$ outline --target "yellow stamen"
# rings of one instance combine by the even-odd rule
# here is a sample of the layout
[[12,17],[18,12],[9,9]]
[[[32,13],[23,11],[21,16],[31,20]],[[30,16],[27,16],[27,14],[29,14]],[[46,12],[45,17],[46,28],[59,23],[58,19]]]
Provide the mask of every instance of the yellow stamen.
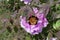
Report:
[[34,17],[30,17],[29,22],[31,25],[35,25],[37,22],[37,18],[33,16]]

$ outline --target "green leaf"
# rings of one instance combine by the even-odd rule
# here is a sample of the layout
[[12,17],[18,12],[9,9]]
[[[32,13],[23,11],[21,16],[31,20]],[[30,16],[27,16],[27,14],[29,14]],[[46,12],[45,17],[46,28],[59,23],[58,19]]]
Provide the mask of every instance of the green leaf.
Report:
[[53,23],[53,28],[56,30],[60,30],[60,20],[57,20],[56,23]]
[[57,11],[58,10],[60,10],[60,4],[56,4]]
[[46,40],[50,40],[52,38],[52,34],[50,33],[49,33]]
[[30,36],[28,34],[26,37],[26,40],[31,40]]

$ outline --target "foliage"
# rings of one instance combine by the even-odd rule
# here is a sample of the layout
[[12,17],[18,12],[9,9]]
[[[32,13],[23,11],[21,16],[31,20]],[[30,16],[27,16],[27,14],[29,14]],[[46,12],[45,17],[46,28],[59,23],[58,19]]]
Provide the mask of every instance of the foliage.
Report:
[[[50,40],[50,37],[53,37],[53,35],[56,35],[56,32],[60,31],[60,5],[59,2],[58,2],[59,0],[56,1],[53,1],[53,3],[51,5],[49,10],[50,10],[46,17],[47,17],[48,20],[49,22],[48,26],[46,28],[43,29],[42,33],[39,34],[39,35],[35,35],[33,36],[25,32],[24,30],[20,27],[19,21],[16,20],[19,20],[18,18],[19,18],[19,14],[17,14],[19,10],[22,7],[25,6],[26,4],[24,4],[24,2],[21,2],[20,0],[9,0],[7,1],[7,0],[0,0],[0,40],[14,40],[15,36],[17,39],[16,40],[19,38],[19,39],[21,39],[21,40],[32,40],[33,39],[33,40],[46,40],[47,37]],[[50,1],[46,0],[45,2],[44,0],[39,0],[40,3],[38,3],[42,5],[43,3],[48,3]],[[6,22],[4,22],[5,18],[9,19]],[[35,6],[35,4],[33,5],[33,3],[31,4],[32,7]],[[37,4],[36,6],[39,7],[40,5]],[[11,23],[11,19],[12,19],[13,24]],[[13,17],[12,15],[14,15]],[[56,36],[54,36],[55,38]],[[57,2],[55,3],[55,2]],[[33,1],[32,1],[33,2]],[[30,6],[30,5],[29,5]],[[3,21],[2,21],[3,20]]]

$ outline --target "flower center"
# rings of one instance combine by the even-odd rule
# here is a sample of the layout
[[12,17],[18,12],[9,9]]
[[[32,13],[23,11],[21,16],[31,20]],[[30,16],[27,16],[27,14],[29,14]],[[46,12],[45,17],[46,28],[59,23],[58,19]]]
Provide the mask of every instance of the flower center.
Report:
[[32,25],[36,25],[38,20],[38,18],[34,16],[30,16],[32,17],[29,17],[29,24]]

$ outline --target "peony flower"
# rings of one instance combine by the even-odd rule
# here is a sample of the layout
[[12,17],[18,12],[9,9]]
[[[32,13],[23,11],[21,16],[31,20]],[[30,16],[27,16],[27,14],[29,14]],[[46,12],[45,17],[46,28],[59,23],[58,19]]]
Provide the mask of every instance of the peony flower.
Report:
[[33,0],[21,0],[19,1],[24,1],[24,4],[31,4],[29,3]]
[[31,34],[33,35],[41,33],[43,28],[47,26],[48,22],[44,14],[44,12],[40,11],[36,8],[33,8],[33,12],[35,12],[33,14],[35,15],[32,15],[28,16],[28,20],[27,17],[21,15],[20,18],[20,23],[21,27],[25,29],[25,31],[26,31]]

